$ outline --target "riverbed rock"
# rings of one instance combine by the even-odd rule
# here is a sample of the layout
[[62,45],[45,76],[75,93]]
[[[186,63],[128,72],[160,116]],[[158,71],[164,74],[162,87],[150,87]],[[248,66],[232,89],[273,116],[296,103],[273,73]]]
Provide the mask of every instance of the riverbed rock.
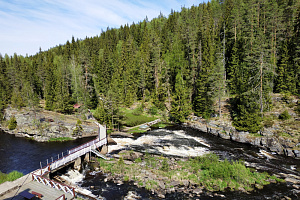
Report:
[[202,193],[202,189],[200,188],[196,188],[192,191],[194,194],[198,194],[197,195]]
[[178,181],[171,181],[169,185],[172,186],[174,186],[175,187],[180,185],[180,182]]
[[294,154],[292,150],[290,149],[284,149],[284,153],[285,155],[290,157],[294,157]]
[[161,189],[165,189],[165,185],[164,182],[160,181],[159,180],[158,185]]
[[294,156],[298,158],[300,158],[300,151],[298,150],[293,150]]

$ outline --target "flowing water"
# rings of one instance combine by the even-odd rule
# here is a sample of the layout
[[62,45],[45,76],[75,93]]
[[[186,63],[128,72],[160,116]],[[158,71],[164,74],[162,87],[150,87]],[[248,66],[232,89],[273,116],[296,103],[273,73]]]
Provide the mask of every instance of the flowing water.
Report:
[[[202,155],[209,152],[213,152],[218,155],[221,159],[236,160],[244,160],[246,165],[254,167],[260,171],[266,171],[271,174],[285,173],[286,174],[292,174],[296,176],[300,176],[300,160],[278,155],[274,155],[265,149],[248,145],[225,140],[197,130],[185,127],[177,126],[173,126],[166,129],[158,129],[150,131],[140,135],[136,135],[135,138],[123,138],[119,137],[113,138],[118,144],[109,147],[110,154],[116,153],[123,149],[130,149],[141,152],[172,157],[193,157]],[[107,199],[157,199],[158,197],[142,189],[138,188],[131,183],[123,184],[117,184],[110,182],[104,182],[105,178],[105,174],[92,172],[87,172],[84,179],[79,185],[92,191],[94,195],[99,195]],[[257,190],[251,193],[233,192],[218,192],[218,194],[224,195],[223,197],[213,195],[208,192],[204,192],[200,197],[202,199],[223,199],[225,195],[226,199],[282,199],[285,195],[295,200],[300,193],[289,184],[283,183],[281,184],[271,184],[265,187],[261,190]],[[166,199],[191,199],[188,195],[181,193],[166,194]],[[195,196],[195,199],[200,198]]]
[[[215,152],[221,159],[236,160],[244,160],[246,165],[254,167],[262,171],[266,171],[271,174],[278,173],[291,174],[300,177],[300,160],[295,159],[273,154],[264,149],[250,145],[242,144],[222,139],[190,128],[178,126],[173,126],[165,129],[158,129],[147,132],[143,134],[138,134],[133,138],[125,138],[119,137],[113,138],[119,145],[109,146],[110,155],[116,153],[123,149],[131,149],[137,151],[172,157],[190,157],[199,156],[209,152]],[[26,174],[40,167],[40,161],[44,162],[52,157],[57,157],[57,155],[85,142],[92,139],[88,138],[72,141],[62,142],[40,143],[23,138],[19,138],[5,133],[0,133],[0,171],[6,173],[13,170],[17,170]],[[84,175],[79,180],[75,172],[69,172],[66,176],[72,178],[81,186],[91,191],[94,195],[99,195],[107,199],[157,199],[158,197],[142,188],[137,188],[133,183],[117,184],[110,182],[105,182],[106,175],[102,173],[90,171],[85,171]],[[225,195],[226,199],[281,199],[286,195],[296,200],[300,192],[293,188],[291,184],[284,183],[282,184],[271,184],[260,190],[247,194],[240,192],[223,192],[218,194]],[[166,194],[166,199],[189,199],[188,195],[181,193]],[[213,196],[208,192],[205,192],[201,195],[201,199],[223,199],[225,198]]]

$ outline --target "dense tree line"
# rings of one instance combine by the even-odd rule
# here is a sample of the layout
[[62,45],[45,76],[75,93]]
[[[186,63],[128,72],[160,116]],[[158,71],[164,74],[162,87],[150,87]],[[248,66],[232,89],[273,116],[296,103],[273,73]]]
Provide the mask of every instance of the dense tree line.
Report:
[[56,47],[29,57],[0,55],[0,109],[3,110],[7,104],[17,107],[27,106],[35,107],[41,99],[45,99],[45,109],[66,113],[72,113],[74,103],[80,104],[87,108],[99,110],[101,120],[108,121],[116,115],[118,106],[129,106],[137,100],[152,102],[160,110],[168,109],[172,121],[181,122],[192,112],[199,116],[207,117],[216,112],[222,113],[212,106],[226,94],[232,95],[232,118],[235,126],[240,130],[255,132],[260,129],[260,123],[264,112],[272,108],[270,93],[284,93],[300,95],[300,0],[210,0],[212,1],[188,8],[184,8],[179,12],[171,11],[168,17],[161,15],[149,22],[147,18],[138,23],[127,24],[117,29],[109,27],[98,36],[81,40],[74,39]]

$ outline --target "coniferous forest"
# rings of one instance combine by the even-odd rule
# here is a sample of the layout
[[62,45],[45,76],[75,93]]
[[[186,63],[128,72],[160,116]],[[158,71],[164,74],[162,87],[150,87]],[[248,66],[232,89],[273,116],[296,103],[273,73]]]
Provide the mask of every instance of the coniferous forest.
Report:
[[210,0],[212,1],[188,8],[182,8],[180,12],[172,11],[167,17],[162,14],[150,21],[146,18],[141,22],[123,25],[119,28],[108,28],[98,36],[82,39],[72,39],[63,45],[59,45],[46,51],[41,51],[34,56],[0,55],[0,106],[1,114],[8,104],[18,108],[26,106],[33,108],[39,105],[40,100],[45,100],[45,109],[68,114],[72,113],[74,104],[81,104],[87,109],[97,109],[100,121],[108,122],[111,118],[118,115],[118,108],[122,106],[129,106],[137,101],[153,103],[158,110],[168,110],[170,120],[177,122],[183,122],[189,114],[193,113],[198,116],[208,117],[219,112],[213,105],[217,101],[226,95],[230,97],[231,118],[235,127],[239,130],[257,132],[260,128],[264,113],[271,109],[272,105],[271,93],[279,93],[300,96],[300,0]]

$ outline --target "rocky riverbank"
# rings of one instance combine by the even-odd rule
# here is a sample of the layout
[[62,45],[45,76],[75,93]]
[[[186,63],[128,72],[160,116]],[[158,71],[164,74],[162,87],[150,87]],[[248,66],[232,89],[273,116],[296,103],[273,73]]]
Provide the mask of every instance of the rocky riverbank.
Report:
[[[87,120],[83,120],[82,118],[89,119],[89,115],[80,116],[70,115],[65,115],[50,111],[46,111],[42,109],[32,110],[27,108],[23,108],[19,110],[9,107],[5,109],[4,120],[0,126],[0,130],[7,132],[7,133],[16,135],[18,137],[25,137],[41,142],[49,141],[52,138],[70,138],[75,139],[79,138],[84,137],[94,136],[98,134],[98,127],[91,121]],[[12,130],[8,130],[8,122],[13,115],[16,119],[17,123],[16,129]],[[81,124],[78,124],[78,120],[80,120]]]
[[300,138],[296,137],[283,137],[276,134],[276,130],[272,127],[266,128],[261,132],[256,134],[252,134],[248,132],[241,132],[237,131],[234,127],[229,124],[222,123],[212,120],[208,121],[202,118],[196,117],[192,117],[185,125],[199,130],[203,132],[209,133],[227,140],[231,140],[237,142],[258,146],[266,149],[280,155],[284,155],[292,157],[299,159],[300,157]]
[[[139,188],[144,188],[150,192],[154,196],[159,199],[168,198],[173,195],[180,195],[186,199],[193,198],[200,198],[204,197],[220,199],[227,199],[227,194],[224,190],[226,187],[231,188],[231,191],[235,191],[243,195],[250,195],[251,192],[261,189],[267,185],[278,184],[283,180],[276,178],[276,176],[286,180],[286,181],[293,185],[293,188],[298,187],[299,181],[299,177],[290,180],[290,177],[284,177],[285,174],[273,176],[260,177],[263,181],[256,181],[252,184],[248,185],[243,183],[243,181],[237,183],[238,187],[233,184],[236,181],[231,178],[229,182],[225,184],[225,178],[219,183],[220,179],[214,179],[214,175],[210,177],[207,183],[203,177],[204,171],[210,172],[205,167],[201,170],[197,170],[198,165],[205,163],[205,159],[199,160],[195,158],[165,157],[132,151],[123,150],[116,154],[112,154],[113,158],[108,161],[101,160],[93,161],[90,167],[94,170],[99,170],[99,165],[101,171],[105,173],[105,178],[100,181],[107,182],[112,182],[118,185],[129,184],[133,185]],[[209,161],[207,168],[219,165],[224,171],[224,162],[215,162],[213,158],[208,156]],[[242,179],[249,180],[244,170]],[[285,198],[282,195],[282,199],[289,199],[289,197]],[[221,184],[224,184],[224,188],[222,188]],[[91,186],[92,190],[95,186]],[[256,174],[257,177],[261,175]]]

